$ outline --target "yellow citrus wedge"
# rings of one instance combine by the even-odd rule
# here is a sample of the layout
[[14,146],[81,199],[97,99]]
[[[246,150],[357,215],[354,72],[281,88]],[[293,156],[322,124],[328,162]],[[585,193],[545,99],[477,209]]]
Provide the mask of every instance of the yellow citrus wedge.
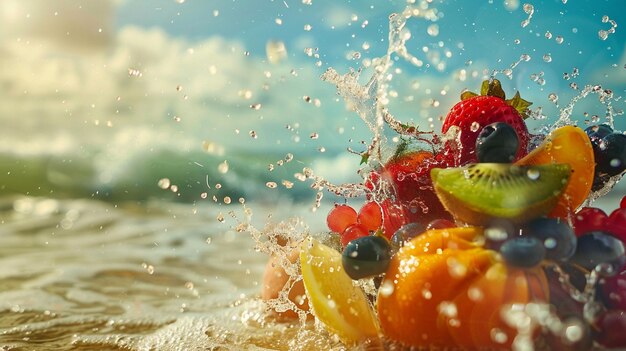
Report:
[[303,244],[300,256],[304,285],[311,305],[316,316],[330,332],[337,334],[343,343],[350,345],[378,339],[379,326],[373,310],[368,299],[362,289],[354,285],[352,279],[343,271],[341,254],[335,250],[311,238]]

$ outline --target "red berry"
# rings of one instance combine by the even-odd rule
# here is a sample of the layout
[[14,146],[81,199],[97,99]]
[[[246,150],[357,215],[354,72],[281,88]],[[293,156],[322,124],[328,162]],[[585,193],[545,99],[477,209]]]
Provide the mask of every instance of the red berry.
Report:
[[621,199],[620,204],[620,208],[626,208],[626,196],[625,196]]
[[336,205],[329,213],[327,217],[327,222],[328,228],[332,231],[337,233],[341,233],[349,226],[357,222],[357,212],[351,207],[347,205]]
[[574,217],[573,223],[576,235],[579,236],[592,231],[600,230],[604,230],[608,217],[606,213],[602,210],[598,208],[592,207],[584,207],[578,211]]
[[[512,126],[519,138],[519,148],[515,156],[515,160],[519,159],[527,154],[529,135],[525,122],[518,111],[514,107],[509,105],[505,100],[494,96],[475,96],[457,103],[450,111],[447,116],[442,127],[442,132],[445,133],[453,126],[459,127],[460,131],[459,139],[461,148],[457,152],[459,157],[456,165],[462,165],[473,162],[478,162],[476,154],[476,140],[483,127],[496,122],[505,122]],[[455,149],[454,141],[447,144],[448,148]]]
[[441,229],[457,227],[455,223],[449,220],[445,219],[436,219],[430,222],[429,222],[427,226],[426,225],[426,230],[437,229]]
[[[383,182],[392,186],[393,198],[393,205],[399,208],[387,212],[403,213],[404,221],[395,227],[396,231],[401,225],[411,222],[418,222],[424,224],[434,219],[441,218],[451,219],[451,215],[446,211],[435,193],[430,174],[431,169],[435,167],[444,168],[450,165],[446,158],[434,157],[432,153],[425,151],[411,151],[392,157],[381,170],[371,173],[369,179],[364,183],[368,188],[376,191],[383,188]],[[385,231],[388,236],[392,236],[395,230],[390,233]],[[381,205],[384,213],[387,205]],[[383,220],[385,215],[383,212]]]
[[360,210],[357,218],[357,222],[362,225],[367,229],[371,231],[376,231],[381,227],[382,223],[382,211],[380,207],[376,202],[372,201],[365,204]]
[[624,270],[617,275],[610,277],[605,277],[601,285],[601,291],[603,299],[606,305],[610,308],[617,309],[626,310],[626,270]]
[[341,244],[344,247],[351,241],[357,238],[367,236],[369,235],[369,231],[365,227],[360,224],[352,224],[345,229],[340,235]]
[[607,231],[617,237],[621,240],[626,244],[626,208],[618,208],[611,213],[608,219],[606,226]]
[[383,216],[383,231],[385,236],[390,239],[397,230],[401,227],[409,222],[405,214],[404,208],[400,205],[387,199],[381,205]]
[[626,324],[626,311],[622,310],[609,310],[601,316],[598,322],[599,332],[595,339],[599,343],[605,347],[616,348],[626,347]]

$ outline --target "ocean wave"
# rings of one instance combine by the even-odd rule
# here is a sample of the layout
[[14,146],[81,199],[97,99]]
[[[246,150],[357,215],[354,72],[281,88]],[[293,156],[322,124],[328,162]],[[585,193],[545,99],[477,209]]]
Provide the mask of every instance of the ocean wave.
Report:
[[[271,201],[284,197],[297,201],[314,198],[314,192],[308,183],[294,179],[295,174],[302,171],[304,160],[286,162],[282,154],[242,152],[225,155],[200,151],[186,152],[168,149],[146,153],[136,153],[128,155],[123,159],[106,158],[99,152],[88,152],[55,154],[32,154],[0,153],[0,195],[20,194],[61,198],[94,198],[108,201],[131,200],[140,201],[154,199],[187,202],[199,201],[236,202],[241,198],[262,201]],[[270,172],[270,164],[275,166]]]

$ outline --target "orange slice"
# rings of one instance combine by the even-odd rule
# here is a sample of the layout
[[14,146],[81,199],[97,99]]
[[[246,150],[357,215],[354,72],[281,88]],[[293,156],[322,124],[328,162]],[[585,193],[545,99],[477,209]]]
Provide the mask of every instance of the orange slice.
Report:
[[571,167],[572,171],[569,182],[554,209],[548,215],[552,217],[566,217],[572,214],[584,201],[590,193],[594,177],[595,160],[592,145],[586,133],[580,128],[573,126],[564,126],[553,131],[547,136],[543,143],[523,158],[517,161],[517,165],[533,165],[566,163]]

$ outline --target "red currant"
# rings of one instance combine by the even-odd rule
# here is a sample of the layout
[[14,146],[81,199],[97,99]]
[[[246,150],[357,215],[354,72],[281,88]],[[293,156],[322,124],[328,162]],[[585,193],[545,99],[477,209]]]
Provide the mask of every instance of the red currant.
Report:
[[404,208],[400,205],[389,200],[384,200],[381,205],[383,217],[383,231],[386,237],[390,239],[397,230],[402,226],[408,222],[405,216],[404,212]]
[[592,207],[584,207],[575,214],[573,223],[576,235],[580,236],[586,233],[596,230],[603,230],[606,222],[608,218],[607,214],[602,210],[598,208]]
[[353,224],[349,226],[341,233],[340,238],[343,247],[346,247],[349,242],[357,238],[368,236],[369,232],[363,225],[359,224]]
[[357,212],[351,207],[347,205],[336,205],[329,213],[327,217],[327,222],[328,228],[332,231],[337,233],[341,233],[349,226],[353,224],[357,223]]
[[626,244],[626,208],[618,208],[611,213],[608,219],[607,224],[607,230],[612,234],[617,237],[621,240]]
[[364,226],[367,230],[374,231],[378,230],[382,224],[382,214],[380,206],[376,202],[372,201],[365,204],[360,210],[358,214],[357,221],[360,224]]

